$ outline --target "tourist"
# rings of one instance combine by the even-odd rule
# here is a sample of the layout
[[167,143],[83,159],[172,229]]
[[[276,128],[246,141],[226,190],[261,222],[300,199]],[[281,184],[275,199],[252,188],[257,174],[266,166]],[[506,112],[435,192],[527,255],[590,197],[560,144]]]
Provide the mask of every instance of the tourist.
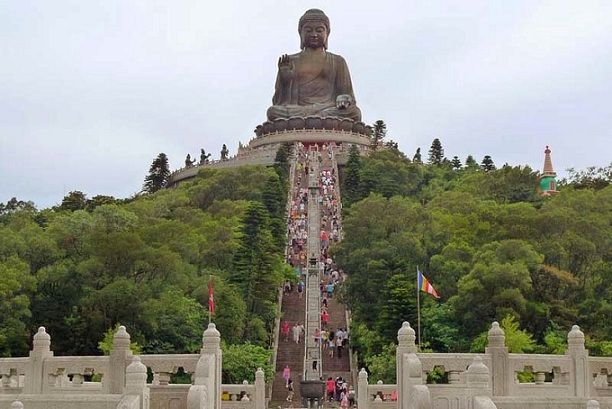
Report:
[[334,289],[334,284],[333,282],[329,282],[326,287],[326,290],[327,298],[332,298]]
[[288,394],[286,399],[288,402],[292,402],[292,399],[294,395],[294,391],[293,382],[291,378],[290,377],[287,381],[287,386]]
[[315,343],[318,345],[320,341],[321,337],[321,332],[319,328],[315,328],[313,336]]
[[299,343],[301,334],[301,329],[298,323],[296,323],[292,328],[292,336],[295,343]]
[[286,365],[283,371],[283,378],[285,381],[286,385],[288,385],[288,383],[291,377],[291,371],[289,365]]
[[335,382],[332,377],[328,377],[326,384],[327,397],[330,402],[334,400],[335,388]]
[[336,340],[335,338],[336,344],[337,356],[338,358],[342,358],[342,351],[343,347],[342,340],[343,339],[338,336],[336,336]]
[[330,318],[329,313],[325,310],[327,309],[322,309],[321,316],[322,328],[327,328],[328,323],[329,325],[329,320]]
[[303,281],[304,280],[300,280],[297,287],[298,295],[299,299],[302,299],[303,294],[305,285]]
[[281,331],[285,341],[286,342],[288,341],[290,328],[289,323],[286,321],[282,322]]

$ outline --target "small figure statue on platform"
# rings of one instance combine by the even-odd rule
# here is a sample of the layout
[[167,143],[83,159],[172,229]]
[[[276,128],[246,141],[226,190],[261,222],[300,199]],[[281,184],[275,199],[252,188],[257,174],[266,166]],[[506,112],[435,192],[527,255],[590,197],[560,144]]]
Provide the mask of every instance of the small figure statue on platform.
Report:
[[190,154],[187,154],[185,161],[185,167],[192,167],[196,161],[194,158],[192,161]]
[[211,153],[206,154],[204,149],[202,148],[201,147],[200,161],[200,165],[209,163],[209,159],[211,155]]
[[220,151],[221,156],[221,160],[224,161],[228,160],[229,151],[226,145],[227,144],[223,144],[221,152]]

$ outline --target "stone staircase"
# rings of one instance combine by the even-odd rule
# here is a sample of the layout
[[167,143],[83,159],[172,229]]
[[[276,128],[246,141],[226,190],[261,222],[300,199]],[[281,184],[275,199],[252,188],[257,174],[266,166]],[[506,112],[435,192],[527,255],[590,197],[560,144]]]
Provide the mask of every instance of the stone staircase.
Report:
[[[286,400],[288,391],[287,391],[283,377],[283,370],[287,364],[291,370],[291,378],[293,381],[295,394],[293,400],[293,406],[300,403],[299,385],[302,378],[304,358],[304,342],[303,338],[299,344],[295,343],[290,336],[288,341],[285,341],[281,333],[278,345],[276,367],[276,371],[269,408],[286,407],[292,406]],[[292,328],[296,322],[304,324],[305,314],[305,297],[299,299],[296,289],[294,291],[283,296],[281,322],[287,320]]]

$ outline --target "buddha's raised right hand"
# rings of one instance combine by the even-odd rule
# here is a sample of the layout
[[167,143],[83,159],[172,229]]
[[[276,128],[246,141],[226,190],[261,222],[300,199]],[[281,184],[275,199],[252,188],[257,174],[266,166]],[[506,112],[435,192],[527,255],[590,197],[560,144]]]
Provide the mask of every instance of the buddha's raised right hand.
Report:
[[285,78],[282,79],[285,79],[293,73],[293,69],[294,67],[293,63],[290,59],[290,58],[286,53],[279,58],[278,62],[278,66],[280,74]]

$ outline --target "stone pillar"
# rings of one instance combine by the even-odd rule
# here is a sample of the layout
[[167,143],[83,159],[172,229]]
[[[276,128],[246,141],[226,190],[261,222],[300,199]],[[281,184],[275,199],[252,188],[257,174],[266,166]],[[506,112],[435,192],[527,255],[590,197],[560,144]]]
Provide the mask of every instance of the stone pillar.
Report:
[[408,395],[411,392],[405,388],[403,380],[406,373],[404,366],[404,355],[410,353],[414,354],[417,352],[415,331],[410,326],[409,322],[404,321],[401,328],[399,329],[397,334],[398,344],[396,351],[396,379],[398,398],[398,403],[404,402],[404,396]]
[[204,331],[202,340],[203,346],[200,353],[203,355],[208,354],[212,356],[214,372],[209,375],[212,377],[212,388],[207,391],[211,409],[221,409],[221,384],[222,352],[220,346],[220,342],[221,336],[214,323],[209,323],[208,328]]
[[368,375],[365,369],[363,367],[358,374],[357,400],[357,407],[360,409],[368,409],[368,406],[370,398],[368,394]]
[[147,385],[147,369],[145,365],[141,363],[141,358],[135,355],[132,359],[132,363],[126,368],[126,382],[125,393],[129,395],[135,395],[140,397],[140,409],[149,409],[149,389]]
[[258,368],[255,374],[255,395],[254,399],[255,401],[255,409],[266,409],[265,392],[265,374],[262,368]]
[[571,366],[570,377],[574,392],[574,396],[579,397],[588,397],[590,392],[590,387],[588,369],[588,352],[585,348],[584,342],[585,340],[583,332],[580,329],[578,325],[574,325],[569,333],[567,337],[568,345],[566,355],[570,357],[572,363]]
[[489,370],[484,364],[481,356],[476,356],[473,361],[469,366],[465,374],[466,384],[468,389],[469,401],[468,406],[474,406],[474,398],[481,396],[491,397],[490,376]]
[[126,366],[132,362],[132,355],[130,349],[131,337],[124,326],[120,326],[113,338],[113,345],[109,360],[109,364],[108,373],[103,374],[103,382],[105,385],[105,390],[111,394],[123,394],[125,387]]
[[25,378],[24,393],[27,394],[41,394],[45,392],[46,374],[44,374],[44,362],[46,358],[53,356],[53,352],[50,349],[50,335],[46,333],[45,327],[40,326],[33,338],[33,348],[29,355],[29,360],[27,366]]
[[508,372],[508,350],[505,345],[505,334],[498,322],[494,322],[488,332],[488,344],[485,350],[486,354],[491,356],[491,360],[492,368],[491,367],[492,381],[491,383],[493,396],[506,396],[509,394],[510,384],[512,381],[510,374]]

